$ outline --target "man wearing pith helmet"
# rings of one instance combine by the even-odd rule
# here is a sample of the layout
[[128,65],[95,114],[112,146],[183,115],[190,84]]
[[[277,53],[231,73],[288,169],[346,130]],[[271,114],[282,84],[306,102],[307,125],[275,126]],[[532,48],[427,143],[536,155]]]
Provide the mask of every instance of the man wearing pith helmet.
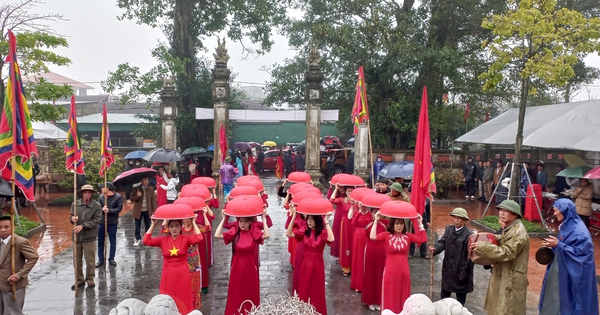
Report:
[[525,228],[521,221],[521,210],[519,204],[512,200],[504,200],[497,207],[499,214],[499,220],[502,227],[502,233],[497,237],[498,245],[481,242],[471,244],[469,249],[475,251],[480,257],[495,261],[489,283],[484,308],[488,314],[526,315],[527,275],[529,251],[529,237]]
[[434,246],[429,247],[431,254],[435,256],[445,251],[442,268],[442,285],[440,297],[441,299],[450,297],[453,291],[456,295],[456,299],[464,306],[467,293],[473,292],[473,264],[468,257],[468,243],[469,237],[472,233],[465,224],[469,219],[467,211],[462,208],[455,208],[450,214],[453,218],[453,224],[447,226],[443,235]]

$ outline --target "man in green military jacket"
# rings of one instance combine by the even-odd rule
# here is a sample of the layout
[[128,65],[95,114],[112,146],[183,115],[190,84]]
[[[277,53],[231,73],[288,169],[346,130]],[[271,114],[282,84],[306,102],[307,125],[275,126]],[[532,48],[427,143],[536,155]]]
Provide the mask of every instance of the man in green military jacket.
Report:
[[521,215],[520,206],[515,201],[506,200],[498,205],[500,223],[503,228],[501,235],[497,237],[498,245],[482,242],[472,243],[469,248],[474,251],[482,258],[490,259],[494,262],[488,288],[484,308],[488,314],[501,315],[526,315],[527,277],[529,250],[529,237],[525,228],[519,219]]

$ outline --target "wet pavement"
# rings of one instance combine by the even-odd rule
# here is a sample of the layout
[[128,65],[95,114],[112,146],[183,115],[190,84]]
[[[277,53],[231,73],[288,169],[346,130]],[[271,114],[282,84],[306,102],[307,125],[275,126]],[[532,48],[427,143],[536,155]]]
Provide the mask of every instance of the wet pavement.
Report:
[[[122,300],[133,297],[146,302],[158,293],[162,263],[160,249],[142,246],[133,248],[133,220],[127,208],[120,219],[117,238],[116,267],[104,267],[96,270],[96,288],[82,290],[77,298],[70,289],[74,278],[70,234],[69,207],[47,207],[45,199],[51,200],[60,195],[52,194],[46,198],[39,198],[37,205],[47,225],[47,230],[31,238],[32,244],[39,249],[40,260],[30,274],[30,284],[27,290],[24,311],[28,315],[67,314],[106,314]],[[269,199],[269,212],[275,225],[270,229],[271,236],[260,249],[260,266],[261,295],[271,292],[286,292],[291,288],[292,275],[284,226],[286,212],[281,206],[282,200],[275,194],[280,182],[270,173],[266,173],[263,180]],[[340,267],[329,255],[327,247],[325,251],[327,301],[329,314],[379,314],[369,310],[360,301],[360,295],[349,289],[350,278],[343,277]],[[201,311],[206,315],[223,314],[227,296],[231,248],[219,240],[214,240],[215,265],[210,268],[210,292],[202,296],[203,304]],[[452,202],[443,201],[435,202],[432,211],[432,225],[435,233],[442,234],[445,226],[451,223],[450,211],[458,205],[467,209],[472,220],[480,218],[486,205],[479,202],[467,202],[457,199]],[[530,283],[527,300],[528,314],[536,314],[540,288],[545,268],[534,261],[534,255],[541,242],[537,239],[531,239],[531,246],[528,279]],[[475,291],[467,296],[466,305],[473,314],[487,314],[482,310],[490,273],[479,266],[475,266]],[[409,260],[411,270],[412,292],[429,295],[430,285],[430,261],[417,257]],[[434,300],[439,299],[442,255],[435,257],[434,288]],[[34,210],[25,208],[21,213],[32,219],[38,220]],[[220,211],[215,211],[217,217],[213,224],[220,222]],[[595,246],[600,246],[600,237],[595,236]],[[600,255],[596,255],[596,265],[600,266]]]

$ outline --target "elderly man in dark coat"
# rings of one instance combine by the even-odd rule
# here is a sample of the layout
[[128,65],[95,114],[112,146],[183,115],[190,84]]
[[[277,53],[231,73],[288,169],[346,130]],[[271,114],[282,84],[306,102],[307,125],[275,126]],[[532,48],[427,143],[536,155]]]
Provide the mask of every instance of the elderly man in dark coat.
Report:
[[441,299],[450,297],[452,292],[456,293],[456,299],[464,306],[467,293],[473,292],[473,269],[474,265],[468,257],[468,242],[469,236],[473,233],[464,225],[469,219],[466,209],[460,208],[456,208],[449,214],[453,217],[454,223],[446,227],[444,234],[435,245],[430,247],[430,252],[435,256],[445,251],[442,268],[442,280]]

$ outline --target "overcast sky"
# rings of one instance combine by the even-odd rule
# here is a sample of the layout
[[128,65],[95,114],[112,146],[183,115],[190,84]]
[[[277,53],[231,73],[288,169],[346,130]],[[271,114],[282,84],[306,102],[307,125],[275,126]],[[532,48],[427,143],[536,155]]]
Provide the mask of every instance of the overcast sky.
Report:
[[[166,41],[161,31],[144,25],[138,25],[128,20],[120,21],[116,18],[123,12],[116,5],[116,1],[112,0],[75,1],[71,0],[50,0],[36,8],[39,13],[60,13],[67,20],[49,25],[57,32],[66,36],[69,43],[69,49],[61,49],[57,52],[72,59],[72,64],[68,67],[51,67],[52,71],[96,88],[87,94],[100,94],[102,91],[99,83],[107,77],[109,71],[114,71],[118,64],[127,62],[133,66],[138,66],[144,73],[156,64],[149,51],[156,46],[158,41]],[[259,68],[283,62],[285,58],[292,58],[296,52],[289,49],[286,38],[275,35],[275,44],[271,52],[262,56],[251,56],[243,61],[241,44],[228,42],[227,47],[230,55],[229,66],[233,72],[237,74],[236,81],[242,82],[265,83],[271,76]],[[600,80],[576,94],[573,100],[600,99]],[[211,59],[216,43],[216,38],[210,38],[203,41],[209,49],[208,53]],[[595,55],[587,58],[586,63],[600,68],[600,57]]]

